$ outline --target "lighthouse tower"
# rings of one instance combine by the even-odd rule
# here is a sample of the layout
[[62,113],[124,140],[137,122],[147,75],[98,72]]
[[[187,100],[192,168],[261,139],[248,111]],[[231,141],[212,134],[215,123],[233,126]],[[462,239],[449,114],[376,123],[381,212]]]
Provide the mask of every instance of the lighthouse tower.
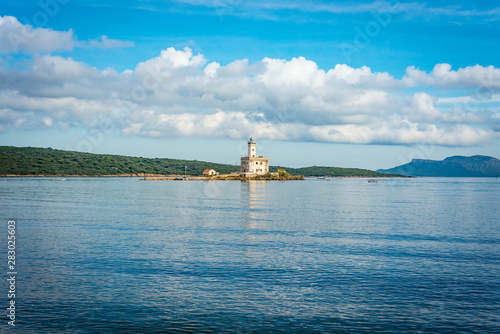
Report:
[[257,156],[256,151],[256,144],[253,140],[252,136],[248,142],[248,157],[255,157]]
[[269,158],[257,155],[256,150],[256,144],[252,137],[248,142],[248,155],[245,157],[241,157],[241,169],[240,173],[247,176],[256,175],[267,174],[269,171]]

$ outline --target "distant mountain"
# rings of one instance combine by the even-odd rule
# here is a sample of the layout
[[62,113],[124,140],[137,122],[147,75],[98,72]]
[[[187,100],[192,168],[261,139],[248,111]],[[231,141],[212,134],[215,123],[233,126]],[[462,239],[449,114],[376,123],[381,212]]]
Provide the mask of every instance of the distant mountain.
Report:
[[478,155],[469,157],[461,156],[455,156],[449,157],[441,161],[418,159],[414,159],[409,163],[389,169],[380,169],[376,172],[392,174],[399,174],[409,176],[449,177],[495,177],[500,175],[500,160],[493,157]]

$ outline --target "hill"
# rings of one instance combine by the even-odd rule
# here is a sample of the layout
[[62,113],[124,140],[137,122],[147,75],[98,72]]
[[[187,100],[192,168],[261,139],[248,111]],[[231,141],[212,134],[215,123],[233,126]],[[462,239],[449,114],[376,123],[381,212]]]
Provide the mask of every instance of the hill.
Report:
[[[166,175],[176,174],[199,175],[207,168],[213,168],[221,174],[226,174],[239,171],[240,167],[235,165],[223,164],[192,160],[182,160],[162,158],[148,158],[101,154],[97,154],[58,150],[46,148],[0,146],[0,175],[118,175],[143,174]],[[332,167],[322,167],[290,168],[278,166],[270,166],[270,172],[276,171],[280,168],[285,168],[290,175],[318,176],[355,176],[378,177],[396,176],[381,174],[370,170]]]
[[236,166],[198,161],[157,158],[148,158],[86,153],[81,152],[57,150],[49,148],[19,147],[0,146],[0,175],[12,174],[17,175],[115,175],[138,174],[142,173],[159,175],[178,174],[201,175],[204,169],[211,168],[215,169],[221,173],[230,173],[240,169]]
[[477,155],[469,157],[461,156],[455,156],[449,157],[441,161],[418,159],[414,159],[409,163],[389,169],[381,169],[376,171],[382,173],[395,173],[408,176],[448,177],[495,177],[500,175],[500,160],[493,157]]
[[299,168],[293,168],[277,166],[271,166],[269,171],[277,171],[278,168],[286,169],[286,172],[293,175],[302,175],[306,177],[324,176],[339,177],[401,177],[401,175],[391,174],[385,174],[364,169],[352,168],[329,167],[325,166],[315,166]]

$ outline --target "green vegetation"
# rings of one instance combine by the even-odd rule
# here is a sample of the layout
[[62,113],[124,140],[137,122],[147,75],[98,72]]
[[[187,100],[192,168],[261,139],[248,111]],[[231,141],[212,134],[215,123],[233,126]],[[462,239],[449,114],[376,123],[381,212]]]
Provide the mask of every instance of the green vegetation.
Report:
[[305,176],[299,175],[292,175],[288,173],[284,172],[278,172],[277,174],[273,173],[269,173],[264,175],[258,175],[253,178],[253,179],[258,180],[303,180]]
[[96,154],[49,149],[27,147],[23,148],[0,146],[0,175],[106,175],[149,174],[163,175],[176,174],[184,174],[186,165],[186,175],[201,175],[205,169],[212,168],[221,173],[230,173],[239,170],[239,166],[212,163],[208,162],[184,160],[154,158],[154,159],[113,155]]
[[399,177],[402,175],[392,174],[384,174],[365,169],[351,168],[330,167],[322,166],[317,166],[298,168],[292,168],[277,166],[270,166],[270,172],[274,172],[281,168],[286,169],[286,172],[295,175],[302,175],[306,177],[320,176],[331,177],[354,177],[352,176],[361,177]]
[[237,174],[217,176],[211,177],[215,180],[238,180],[242,181],[259,180],[304,180],[304,176],[298,175],[293,175],[286,173],[279,172],[281,173],[268,173],[264,175],[259,175],[248,177],[242,174]]
[[[221,174],[229,174],[240,170],[240,166],[199,161],[158,158],[147,158],[97,154],[58,150],[46,148],[0,146],[0,175],[90,175],[94,176],[105,175],[129,175],[134,174],[175,175],[183,175],[187,165],[186,175],[202,175],[204,169],[212,168]],[[347,168],[329,167],[321,167],[291,168],[275,166],[270,166],[270,172],[275,172],[280,168],[285,168],[287,173],[275,177],[283,179],[293,176],[345,176],[388,177],[397,175],[382,174],[368,170]]]

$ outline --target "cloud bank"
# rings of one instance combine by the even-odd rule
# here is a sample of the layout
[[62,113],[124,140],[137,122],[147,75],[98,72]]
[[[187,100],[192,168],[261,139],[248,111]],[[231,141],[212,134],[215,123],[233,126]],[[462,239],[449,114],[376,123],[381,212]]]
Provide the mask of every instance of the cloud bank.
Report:
[[[500,86],[500,69],[492,67],[474,66],[453,70],[449,64],[439,64],[429,73],[412,67],[408,68],[404,77],[398,79],[386,72],[372,72],[369,67],[353,68],[341,63],[326,71],[317,67],[316,62],[300,57],[289,60],[266,58],[252,64],[245,60],[236,60],[226,65],[208,61],[202,54],[195,54],[187,47],[181,50],[166,48],[159,56],[140,63],[133,69],[119,73],[113,69],[100,70],[71,58],[49,55],[35,55],[30,63],[20,68],[12,68],[3,62],[0,67],[0,131],[11,129],[34,129],[83,127],[87,128],[112,127],[124,135],[151,137],[216,137],[245,138],[250,136],[278,140],[299,140],[325,142],[371,144],[431,144],[455,146],[479,145],[497,138],[500,127],[499,109],[487,104],[497,99]],[[435,96],[431,94],[434,85],[442,92],[455,92],[457,87],[470,93],[466,96]],[[474,95],[480,91],[486,92],[480,100]]]

